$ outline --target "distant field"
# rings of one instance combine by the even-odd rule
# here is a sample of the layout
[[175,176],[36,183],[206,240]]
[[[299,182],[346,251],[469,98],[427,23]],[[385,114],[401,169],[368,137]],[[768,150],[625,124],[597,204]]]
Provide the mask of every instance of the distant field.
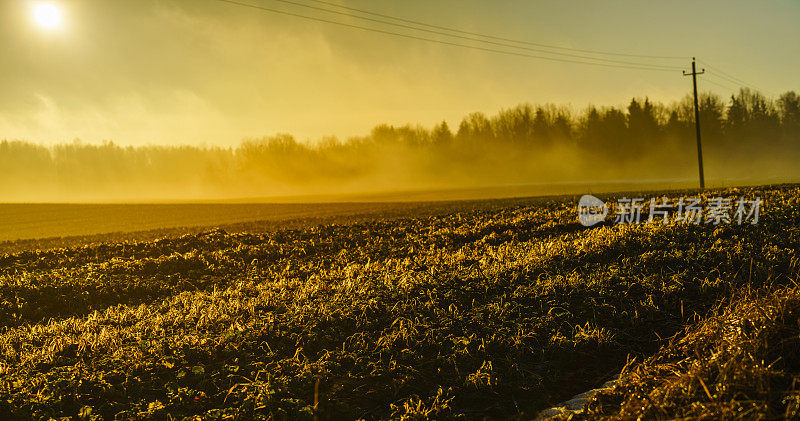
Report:
[[274,222],[355,217],[361,215],[371,215],[377,217],[384,215],[409,214],[440,209],[455,209],[470,204],[443,202],[438,203],[416,202],[393,203],[383,202],[379,203],[328,203],[306,204],[213,204],[209,203],[191,204],[0,204],[0,241],[51,237],[82,236],[104,233],[141,231],[174,227],[216,226],[255,221]]
[[378,219],[385,220],[413,215],[418,217],[479,209],[490,209],[517,203],[531,203],[545,199],[538,198],[471,201],[405,202],[286,204],[224,204],[204,203],[182,204],[0,204],[0,253],[39,248],[43,249],[99,243],[103,242],[132,240],[141,241],[198,232],[209,227],[218,227],[233,232],[262,232],[294,228],[303,228],[321,224],[346,223]]
[[[314,217],[322,217],[383,212],[398,205],[367,203],[346,204],[0,204],[0,241],[61,236],[80,236],[103,233],[139,231],[170,227],[222,225],[255,220],[273,221]],[[415,206],[399,205],[405,208]]]
[[136,243],[115,241],[49,251],[29,250],[0,256],[0,413],[11,419],[39,420],[58,419],[319,419],[525,419],[621,374],[619,386],[588,402],[578,419],[791,419],[800,415],[800,293],[796,287],[800,266],[800,187],[782,186],[707,191],[705,197],[763,197],[764,205],[758,225],[660,223],[616,225],[609,221],[587,229],[576,222],[575,197],[449,204],[430,215],[408,213],[393,220],[375,218],[268,232],[226,232],[217,230]]
[[[104,204],[0,204],[0,243],[19,240],[96,236],[101,234],[155,231],[152,235],[195,231],[187,228],[240,225],[236,230],[259,230],[306,226],[318,223],[342,222],[367,218],[388,218],[402,216],[420,216],[485,207],[501,206],[518,201],[536,201],[535,197],[621,191],[691,188],[695,182],[683,180],[652,180],[654,181],[627,182],[540,184],[530,184],[435,190],[416,190],[351,194],[295,196],[230,200],[224,202]],[[0,253],[6,247],[0,244]],[[158,237],[145,236],[140,239]]]

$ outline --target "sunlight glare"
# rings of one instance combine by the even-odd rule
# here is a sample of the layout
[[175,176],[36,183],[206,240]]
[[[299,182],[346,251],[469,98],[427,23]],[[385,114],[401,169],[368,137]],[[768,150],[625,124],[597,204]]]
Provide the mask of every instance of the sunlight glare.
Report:
[[34,19],[39,26],[46,29],[56,29],[61,26],[63,18],[61,10],[55,5],[51,3],[37,3],[33,9],[33,15]]

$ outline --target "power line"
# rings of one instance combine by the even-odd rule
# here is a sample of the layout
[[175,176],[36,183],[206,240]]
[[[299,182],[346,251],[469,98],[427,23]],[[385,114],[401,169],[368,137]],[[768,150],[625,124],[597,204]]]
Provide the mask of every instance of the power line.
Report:
[[[713,72],[718,77],[726,80],[732,83],[736,84],[753,89],[757,91],[767,92],[753,85],[726,72],[712,65],[705,61],[700,61]],[[766,92],[769,94],[773,94],[774,93]]]
[[[713,80],[707,79],[706,78],[705,82],[725,89],[728,90],[735,91],[739,89],[722,83],[714,82]],[[712,74],[708,74],[708,76],[713,76]]]
[[706,79],[706,83],[708,83],[724,89],[726,90],[733,91],[735,92],[738,88],[723,83],[719,83],[709,79]]
[[315,3],[322,4],[365,14],[394,20],[407,23],[464,34],[503,41],[554,49],[579,52],[602,55],[628,57],[634,57],[656,59],[684,59],[687,57],[681,56],[669,56],[647,55],[627,53],[611,52],[555,46],[527,41],[489,35],[475,32],[471,32],[443,26],[435,25],[413,20],[401,18],[389,15],[372,12],[361,9],[349,7],[326,1],[318,0],[307,0]]
[[740,83],[747,86],[750,85],[749,83],[719,69],[714,66],[703,60],[700,61],[710,69],[714,70],[719,73],[726,76],[726,77],[731,79],[738,83]]
[[739,87],[746,87],[759,91],[761,90],[753,86],[734,79],[730,77],[724,75],[718,71],[714,69],[709,68],[709,69],[713,75],[721,80],[724,80],[735,85]]
[[406,38],[476,50],[508,55],[560,62],[599,66],[606,67],[668,72],[674,71],[661,66],[643,65],[628,65],[593,62],[560,58],[535,55],[517,52],[501,50],[458,43],[394,32],[336,21],[304,15],[300,14],[241,2],[233,0],[214,0],[221,2],[248,8],[321,22],[378,33],[396,36]]
[[[510,44],[506,42],[497,42],[473,37],[447,33],[435,30],[420,28],[414,26],[361,16],[355,15],[351,13],[344,12],[313,6],[290,0],[272,0],[274,1],[306,8],[368,21],[418,31],[439,35],[505,47],[525,50],[548,54],[592,60],[603,62],[630,65],[655,67],[674,70],[682,69],[682,67],[616,60],[614,59],[606,59],[571,53],[544,50],[540,48],[534,48]],[[450,28],[445,30],[455,31]],[[484,37],[489,37],[482,35],[478,35]]]

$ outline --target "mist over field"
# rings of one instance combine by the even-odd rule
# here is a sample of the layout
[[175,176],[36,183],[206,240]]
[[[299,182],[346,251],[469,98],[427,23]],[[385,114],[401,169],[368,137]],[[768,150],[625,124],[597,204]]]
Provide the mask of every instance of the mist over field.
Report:
[[[695,180],[697,169],[692,102],[689,96],[672,104],[655,103],[646,98],[633,98],[626,107],[590,107],[577,111],[565,106],[524,104],[487,116],[478,112],[468,115],[454,128],[443,122],[434,127],[377,125],[368,135],[341,140],[332,137],[313,142],[300,142],[288,134],[242,141],[238,147],[192,146],[121,146],[111,142],[90,144],[79,141],[48,146],[7,139],[0,143],[0,196],[4,202],[181,200],[204,200],[427,189],[465,188],[512,184],[575,183],[590,187],[605,182],[625,180],[652,180],[672,183]],[[701,95],[700,108],[707,177],[712,185],[800,176],[796,163],[800,155],[800,97],[791,90],[775,100],[744,88],[727,100],[712,94]]]
[[800,79],[800,1],[679,1],[291,0],[0,0],[0,420],[439,420],[800,419]]

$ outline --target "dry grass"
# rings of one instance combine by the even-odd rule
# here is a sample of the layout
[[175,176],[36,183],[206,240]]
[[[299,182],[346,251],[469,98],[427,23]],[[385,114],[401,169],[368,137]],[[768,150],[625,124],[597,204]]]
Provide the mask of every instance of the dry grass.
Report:
[[613,390],[598,395],[590,402],[581,418],[599,419],[797,419],[800,415],[800,289],[795,286],[771,292],[751,292],[740,294],[730,304],[675,338],[657,353],[640,364],[632,366],[625,375],[626,380]]
[[[608,225],[585,229],[575,222],[574,202],[558,201],[424,217],[261,233],[227,233],[219,230],[156,241],[107,244],[39,252],[25,251],[0,257],[0,412],[18,419],[80,418],[159,419],[201,416],[205,419],[317,419],[528,418],[544,407],[600,384],[621,369],[631,357],[648,358],[673,335],[710,314],[745,288],[789,284],[797,275],[799,189],[793,185],[765,189],[719,192],[728,195],[759,195],[767,201],[758,226]],[[716,382],[705,382],[712,397]]]

